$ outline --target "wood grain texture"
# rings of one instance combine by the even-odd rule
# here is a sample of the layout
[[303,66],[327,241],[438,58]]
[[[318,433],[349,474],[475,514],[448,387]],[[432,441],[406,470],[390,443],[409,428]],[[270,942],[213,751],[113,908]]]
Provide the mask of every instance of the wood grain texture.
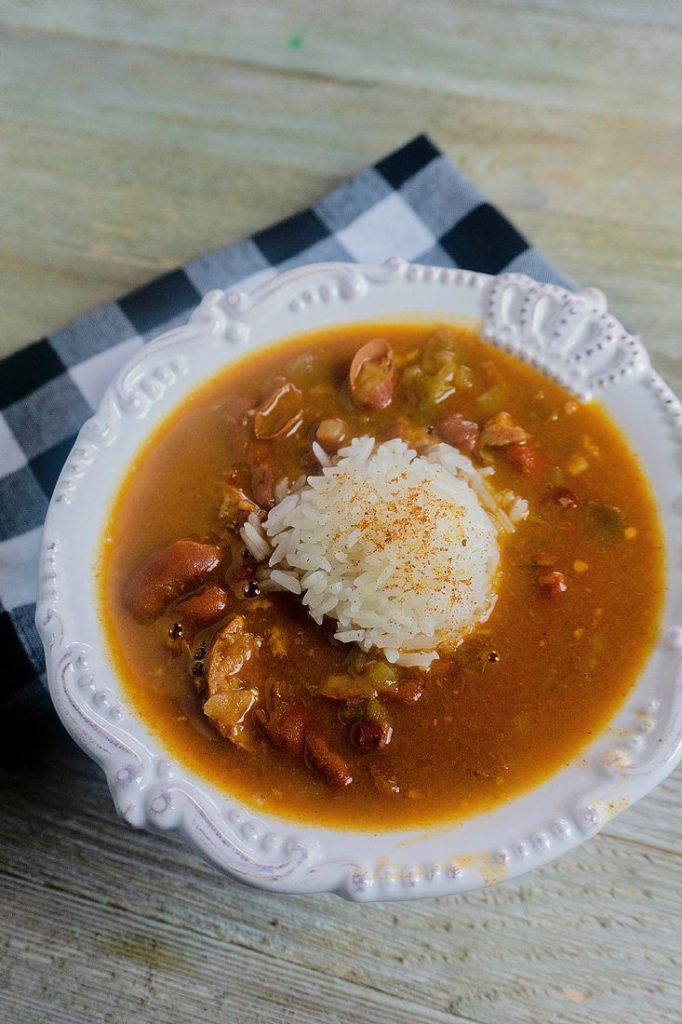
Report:
[[[0,0],[0,352],[6,352],[202,251],[224,244],[308,204],[340,180],[419,131],[426,130],[559,266],[580,282],[604,288],[616,313],[641,331],[660,370],[682,392],[681,300],[682,167],[682,6],[662,0],[509,0],[503,2],[308,0],[196,0],[191,4],[114,0]],[[53,721],[0,741],[0,1020],[13,1024],[223,1023],[295,1024],[555,1024],[674,1024],[682,1003],[682,774],[678,773],[586,846],[530,877],[470,896],[400,905],[352,906],[332,897],[285,898],[246,889],[222,878],[173,839],[128,830],[115,818],[102,777]]]

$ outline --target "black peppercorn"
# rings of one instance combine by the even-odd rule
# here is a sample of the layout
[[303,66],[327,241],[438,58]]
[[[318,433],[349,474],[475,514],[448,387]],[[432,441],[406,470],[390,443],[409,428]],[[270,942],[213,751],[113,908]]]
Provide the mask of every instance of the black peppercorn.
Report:
[[243,591],[246,598],[255,598],[259,596],[261,592],[258,582],[254,580],[248,580],[243,587]]
[[168,632],[171,639],[175,640],[179,639],[183,636],[184,630],[182,624],[178,622],[172,624],[169,628]]
[[498,663],[500,660],[500,654],[495,650],[489,652],[487,656],[487,660],[492,663]]
[[206,648],[205,644],[201,644],[199,648],[194,653],[193,657],[195,661],[201,661],[205,657],[206,653]]
[[191,671],[192,675],[196,677],[203,675],[204,671],[204,666],[202,661],[196,661],[192,666]]

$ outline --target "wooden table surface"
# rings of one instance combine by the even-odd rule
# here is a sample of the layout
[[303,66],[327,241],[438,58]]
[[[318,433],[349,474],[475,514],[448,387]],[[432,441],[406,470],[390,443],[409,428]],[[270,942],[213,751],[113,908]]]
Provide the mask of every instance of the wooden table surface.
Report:
[[[196,0],[185,4],[142,0],[1,0],[0,5],[0,352],[11,351],[86,310],[207,249],[223,244],[304,206],[355,171],[423,129],[572,277],[605,290],[617,314],[640,329],[661,372],[681,392],[682,256],[682,4],[665,0],[452,0]],[[174,840],[128,830],[115,818],[102,777],[53,721],[44,721],[1,744],[0,871],[0,1020],[13,1024],[226,1022],[540,1024],[549,1022],[663,1024],[682,1020],[682,775],[679,771],[640,804],[612,822],[596,840],[530,877],[464,897],[395,905],[353,906],[333,897],[284,898],[243,888],[223,878]]]

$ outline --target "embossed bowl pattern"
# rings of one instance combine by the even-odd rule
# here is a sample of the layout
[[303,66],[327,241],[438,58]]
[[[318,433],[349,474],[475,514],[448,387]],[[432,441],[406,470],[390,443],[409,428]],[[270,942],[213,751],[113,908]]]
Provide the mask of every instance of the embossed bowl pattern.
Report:
[[[219,868],[246,883],[285,892],[333,891],[355,900],[385,900],[462,892],[518,875],[548,862],[593,836],[611,817],[648,792],[672,770],[682,755],[682,406],[651,366],[644,346],[609,313],[603,295],[593,288],[574,294],[515,273],[495,277],[466,271],[413,265],[396,258],[379,267],[344,264],[318,264],[283,273],[250,293],[213,291],[206,296],[187,325],[159,337],[132,360],[110,385],[95,416],[84,425],[58,482],[46,519],[41,553],[37,622],[46,651],[50,693],[61,719],[76,741],[104,769],[118,813],[132,826],[175,831]],[[598,394],[642,460],[654,488],[665,533],[668,585],[660,638],[635,687],[611,723],[573,763],[542,784],[491,813],[474,817],[457,826],[370,832],[313,827],[285,821],[244,806],[176,761],[130,707],[108,656],[97,607],[94,572],[107,512],[128,466],[149,434],[188,393],[248,351],[298,332],[346,322],[401,316],[463,319],[480,324],[485,339],[559,381],[583,399]]]

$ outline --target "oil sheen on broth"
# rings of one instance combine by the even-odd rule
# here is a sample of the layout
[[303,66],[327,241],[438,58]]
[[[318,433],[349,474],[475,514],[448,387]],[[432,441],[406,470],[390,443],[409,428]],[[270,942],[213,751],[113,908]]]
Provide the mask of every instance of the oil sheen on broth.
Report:
[[[188,397],[149,439],[122,483],[106,528],[99,571],[101,608],[111,659],[138,714],[180,762],[253,807],[287,818],[345,828],[382,829],[456,821],[494,807],[546,779],[576,757],[622,704],[655,640],[663,590],[663,543],[652,495],[635,457],[598,402],[580,403],[544,375],[483,343],[473,329],[460,325],[386,322],[345,326],[299,336],[246,357]],[[267,509],[282,493],[281,481],[321,472],[310,447],[317,434],[330,456],[353,437],[402,438],[420,453],[441,440],[467,455],[479,469],[494,468],[489,479],[497,492],[527,501],[527,515],[501,542],[494,611],[455,650],[443,651],[428,669],[388,663],[381,653],[332,640],[337,623],[314,624],[295,595],[260,588],[263,573],[246,552],[239,528],[256,505]],[[221,666],[217,637],[242,659],[241,724],[230,732],[207,699]],[[180,557],[199,552],[200,570],[177,585],[151,580],[178,540]],[[362,369],[364,402],[349,385],[349,369],[358,350],[377,338],[384,342]],[[371,401],[388,371],[393,382],[390,400]],[[242,494],[247,505],[237,510],[234,493]],[[144,587],[131,603],[131,584]]]

